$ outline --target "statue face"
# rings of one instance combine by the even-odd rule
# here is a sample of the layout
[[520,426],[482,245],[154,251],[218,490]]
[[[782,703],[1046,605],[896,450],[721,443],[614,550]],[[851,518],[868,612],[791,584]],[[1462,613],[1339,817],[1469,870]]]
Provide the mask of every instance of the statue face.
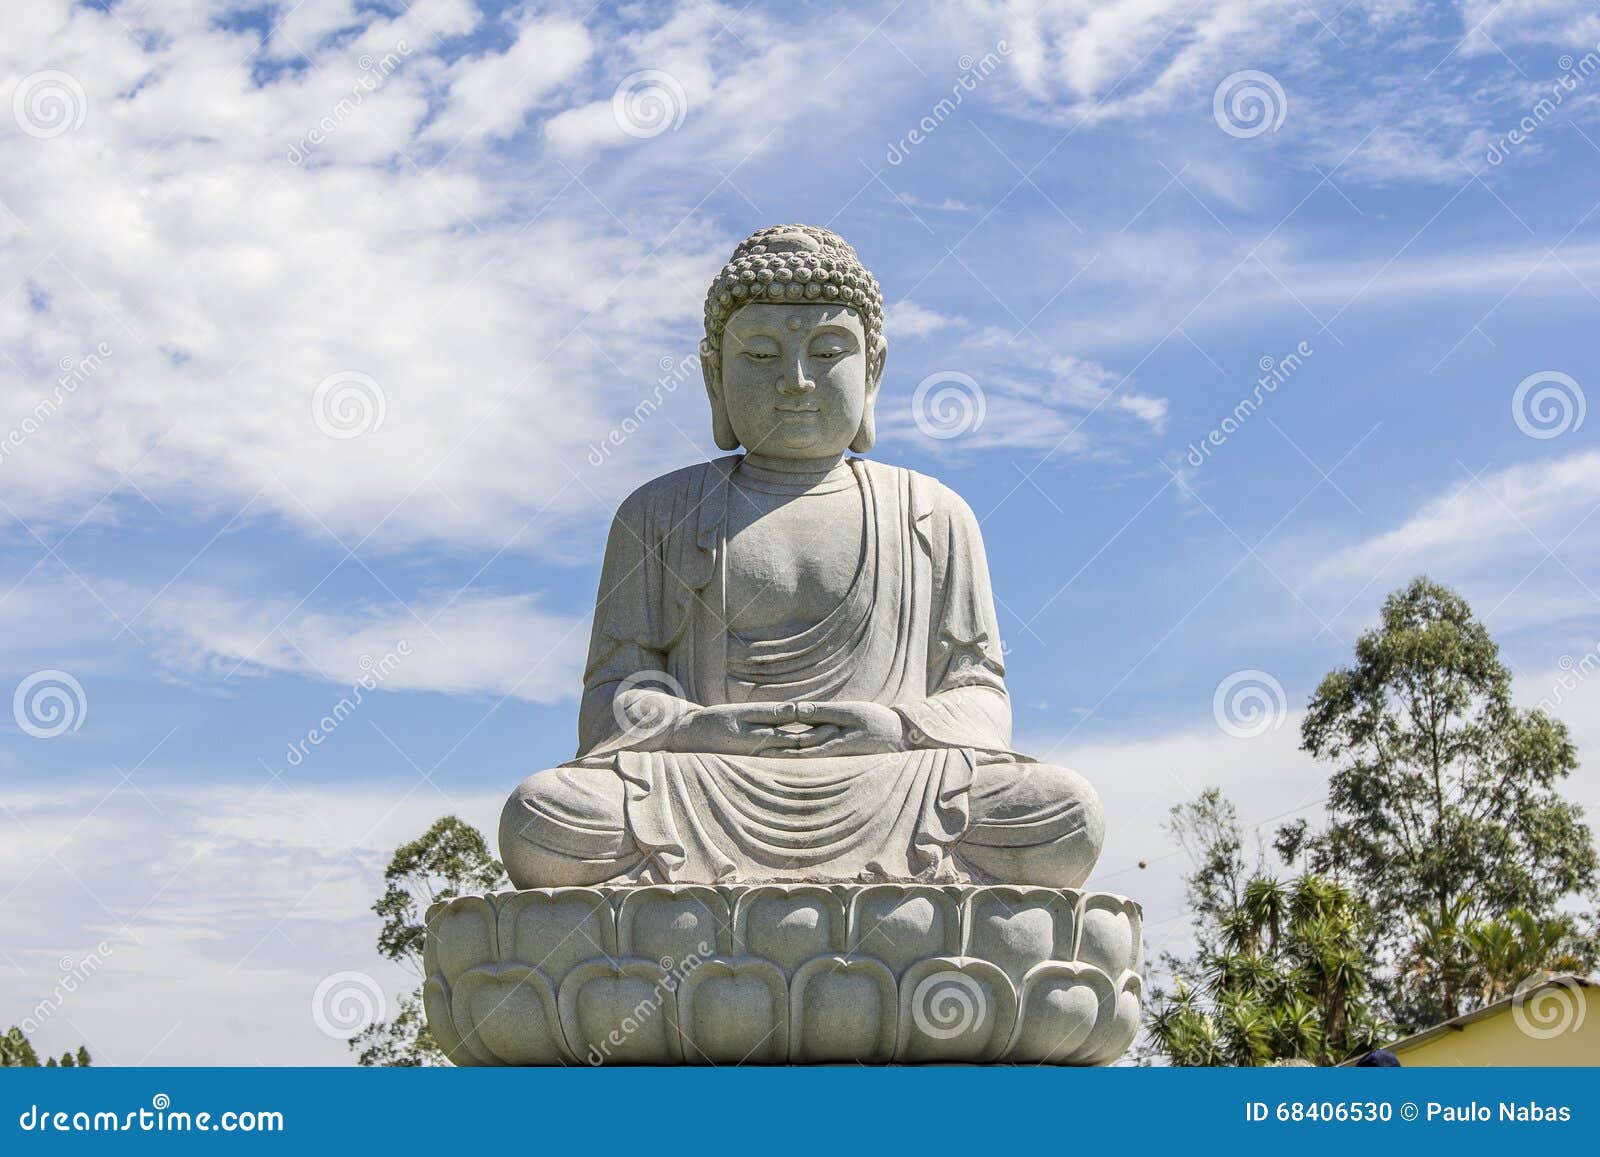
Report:
[[809,302],[756,302],[739,308],[727,321],[722,341],[720,387],[724,407],[735,434],[747,451],[788,458],[815,458],[840,454],[849,448],[876,393],[877,382],[870,370],[865,334],[859,315],[848,306]]

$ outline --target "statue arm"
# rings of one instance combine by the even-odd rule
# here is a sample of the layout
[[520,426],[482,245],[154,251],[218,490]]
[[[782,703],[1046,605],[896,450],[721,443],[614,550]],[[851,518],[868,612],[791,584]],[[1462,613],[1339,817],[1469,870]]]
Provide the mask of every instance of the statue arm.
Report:
[[647,496],[637,492],[623,503],[613,520],[604,554],[579,713],[579,757],[599,755],[640,745],[636,727],[632,735],[623,727],[627,717],[617,702],[618,693],[651,690],[682,695],[668,673],[669,659],[660,627],[661,577],[651,547]]
[[927,698],[894,705],[905,722],[908,744],[918,747],[965,747],[998,751],[1009,751],[1011,740],[1011,709],[1004,679],[1004,661],[984,545],[976,517],[961,497],[935,483],[928,529],[934,585],[928,638]]

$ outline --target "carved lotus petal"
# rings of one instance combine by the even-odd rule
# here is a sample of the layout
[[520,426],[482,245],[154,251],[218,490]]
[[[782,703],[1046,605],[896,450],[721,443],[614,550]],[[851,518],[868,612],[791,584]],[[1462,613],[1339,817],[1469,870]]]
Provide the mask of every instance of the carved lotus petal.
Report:
[[1072,1062],[1078,1064],[1108,1064],[1122,1055],[1131,1044],[1137,1032],[1140,1016],[1143,984],[1140,976],[1130,971],[1123,974],[1110,1006],[1103,1011],[1102,1016],[1089,1040],[1072,1055]]
[[454,1021],[464,1048],[482,1062],[515,1065],[543,1065],[565,1063],[570,1057],[559,1021],[556,1001],[547,980],[535,969],[517,964],[479,966],[465,974],[454,987],[451,1004]]
[[863,888],[852,897],[849,918],[849,953],[873,956],[885,962],[898,977],[913,962],[930,956],[951,955],[960,952],[960,921],[957,903],[942,887],[910,885],[874,885]]
[[727,901],[712,887],[649,887],[625,892],[617,912],[617,950],[620,955],[653,959],[669,970],[682,961],[732,952],[731,918]]
[[773,885],[754,888],[738,897],[733,914],[733,949],[736,954],[758,957],[771,961],[790,974],[803,963],[817,956],[844,951],[846,940],[846,918],[843,902],[833,890],[819,886],[802,885],[796,886]]
[[790,985],[791,1025],[790,1060],[801,1063],[888,1062],[895,1050],[898,1010],[895,976],[885,964],[873,958],[838,955],[816,958],[799,967]]
[[501,960],[537,967],[555,986],[577,963],[598,957],[618,956],[614,911],[603,895],[591,889],[564,888],[545,891],[522,891],[506,897],[498,912],[498,935]]
[[1115,1005],[1112,983],[1105,974],[1093,966],[1075,963],[1047,962],[1034,967],[1023,980],[1017,1030],[1006,1055],[1009,1061],[1041,1064],[1064,1062],[1082,1048],[1102,1021],[1113,1016]]
[[1046,961],[1071,959],[1078,896],[1051,889],[995,886],[976,889],[964,900],[963,920],[965,933],[962,954],[988,960],[1000,967],[1017,984],[1030,969]]
[[783,973],[775,964],[760,959],[734,960],[708,960],[685,975],[678,991],[678,1025],[684,1039],[683,1057],[690,1063],[740,1064],[745,1063],[782,1063],[789,1053],[789,994]]
[[682,1064],[683,1050],[676,1022],[677,973],[663,970],[655,960],[621,959],[613,961],[593,961],[576,966],[562,982],[557,1000],[561,1026],[572,1052],[587,1063]]
[[999,1059],[1010,1041],[1017,1015],[1017,999],[1011,981],[997,965],[970,957],[944,957],[920,961],[909,968],[900,981],[900,1010],[895,1060],[905,1062],[983,1062]]
[[457,1030],[451,1008],[450,990],[441,976],[434,975],[425,980],[423,987],[423,1003],[429,1026],[436,1042],[452,1063],[462,1066],[474,1066],[484,1063],[465,1047]]
[[1079,918],[1080,929],[1075,959],[1095,965],[1109,976],[1118,976],[1125,970],[1139,971],[1142,953],[1141,913],[1138,905],[1124,898],[1105,894],[1092,894],[1084,897]]
[[489,898],[468,895],[431,907],[426,918],[428,932],[424,950],[425,974],[441,975],[452,985],[471,968],[499,961],[496,914]]

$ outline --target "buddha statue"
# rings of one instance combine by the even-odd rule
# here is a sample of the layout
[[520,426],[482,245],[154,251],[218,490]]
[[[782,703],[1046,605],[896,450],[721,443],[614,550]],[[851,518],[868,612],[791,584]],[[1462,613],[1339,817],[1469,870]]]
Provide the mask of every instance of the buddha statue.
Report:
[[606,545],[579,715],[577,757],[522,781],[503,809],[499,843],[507,872],[519,889],[604,885],[888,882],[1079,887],[1096,863],[1105,835],[1102,809],[1093,788],[1075,772],[1014,752],[1001,646],[979,523],[962,499],[930,476],[863,458],[875,445],[874,409],[887,354],[880,287],[842,237],[824,228],[790,224],[761,230],[740,243],[707,292],[701,359],[717,446],[734,453],[650,480],[621,503]]

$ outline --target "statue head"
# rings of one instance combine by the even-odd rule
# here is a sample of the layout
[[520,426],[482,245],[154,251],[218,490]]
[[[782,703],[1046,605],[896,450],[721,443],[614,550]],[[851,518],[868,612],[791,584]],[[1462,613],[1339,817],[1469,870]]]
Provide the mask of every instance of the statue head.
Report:
[[712,408],[715,443],[727,451],[738,447],[779,457],[806,458],[870,450],[875,439],[873,409],[886,358],[882,297],[877,283],[845,240],[829,230],[807,225],[785,225],[760,230],[740,243],[709,289],[705,305],[705,337],[700,346],[701,363]]

